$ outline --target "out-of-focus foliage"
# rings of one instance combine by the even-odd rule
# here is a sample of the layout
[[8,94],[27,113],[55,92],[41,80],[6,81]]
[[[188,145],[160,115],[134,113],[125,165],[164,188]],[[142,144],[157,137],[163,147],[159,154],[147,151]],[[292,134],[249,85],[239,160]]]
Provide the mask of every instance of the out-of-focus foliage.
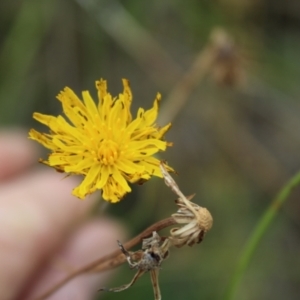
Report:
[[[177,182],[185,194],[196,193],[195,201],[209,209],[214,217],[214,225],[202,244],[191,248],[173,249],[161,272],[160,285],[164,299],[223,299],[223,295],[243,246],[260,217],[282,185],[300,168],[300,108],[299,104],[300,58],[300,7],[297,0],[280,1],[250,0],[189,1],[77,0],[58,1],[54,0],[0,1],[0,125],[29,127],[33,125],[32,115],[34,111],[49,114],[63,113],[55,97],[66,85],[78,92],[88,89],[92,91],[95,80],[101,77],[108,80],[113,95],[122,90],[121,77],[130,78],[135,107],[151,107],[156,92],[160,91],[166,101],[193,65],[200,52],[205,48],[215,27],[222,27],[235,42],[240,71],[235,85],[221,79],[222,70],[217,66],[200,79],[194,89],[190,88],[185,104],[173,120],[164,120],[162,124],[172,121],[173,126],[166,139],[174,142],[173,148],[163,155],[178,172]],[[260,245],[236,295],[238,300],[263,299],[298,299],[300,291],[300,234],[300,213],[299,191],[296,190],[283,209]],[[167,216],[174,211],[173,195],[161,180],[157,179],[137,188],[120,203],[109,208],[109,213],[119,216],[127,224],[133,235],[152,223]],[[102,299],[153,299],[150,279],[144,276],[136,285],[121,294],[104,294]],[[122,284],[130,280],[133,274],[124,265],[110,286]]]

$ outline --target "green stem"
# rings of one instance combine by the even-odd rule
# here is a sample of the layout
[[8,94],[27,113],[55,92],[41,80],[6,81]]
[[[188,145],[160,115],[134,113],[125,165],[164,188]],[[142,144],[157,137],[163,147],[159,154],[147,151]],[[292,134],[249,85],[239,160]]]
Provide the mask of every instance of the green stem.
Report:
[[233,300],[242,278],[244,273],[250,262],[252,257],[260,242],[263,236],[267,231],[277,213],[281,207],[285,202],[295,187],[300,184],[300,171],[295,176],[290,179],[287,183],[281,190],[277,196],[272,202],[264,214],[254,230],[247,243],[238,262],[237,266],[232,277],[225,294],[225,300]]

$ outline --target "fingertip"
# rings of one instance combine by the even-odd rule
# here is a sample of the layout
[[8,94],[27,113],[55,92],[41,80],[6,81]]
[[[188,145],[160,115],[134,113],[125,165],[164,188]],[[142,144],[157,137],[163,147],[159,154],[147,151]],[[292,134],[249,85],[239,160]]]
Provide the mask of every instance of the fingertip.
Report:
[[37,149],[34,144],[28,140],[26,132],[20,129],[6,129],[0,131],[0,181],[8,179],[14,176],[33,164],[36,159],[37,155]]
[[[44,270],[36,283],[34,288],[27,299],[33,299],[41,295],[56,283],[63,279],[69,273],[109,253],[117,248],[116,241],[117,238],[123,238],[125,235],[125,229],[118,223],[110,219],[95,219],[82,226],[68,241],[65,245],[57,254],[52,262]],[[77,277],[63,286],[47,299],[51,300],[68,299],[72,299],[75,297],[79,299],[91,299],[96,293],[100,291],[110,276],[112,272],[104,272],[93,274],[84,274]]]
[[1,222],[0,233],[1,252],[0,259],[0,268],[8,271],[0,273],[0,285],[1,295],[7,293],[7,299],[13,299],[15,294],[24,284],[60,246],[77,226],[84,221],[95,203],[96,199],[92,197],[83,202],[71,195],[71,189],[77,183],[70,178],[62,180],[60,175],[50,169],[46,171],[31,172],[12,181],[8,182],[0,187],[0,218]]

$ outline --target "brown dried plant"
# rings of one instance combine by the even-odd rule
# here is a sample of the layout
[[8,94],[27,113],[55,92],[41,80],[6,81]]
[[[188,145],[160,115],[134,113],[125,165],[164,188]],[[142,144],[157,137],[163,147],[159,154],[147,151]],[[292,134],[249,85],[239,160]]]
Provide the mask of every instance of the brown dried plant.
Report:
[[212,227],[213,220],[209,211],[205,208],[201,207],[190,201],[194,195],[187,198],[183,194],[174,180],[167,171],[163,163],[161,163],[160,167],[164,177],[166,185],[170,187],[172,191],[176,193],[179,198],[174,202],[179,206],[179,210],[175,214],[171,215],[177,224],[186,224],[180,228],[177,227],[170,230],[170,236],[164,238],[159,236],[156,231],[153,231],[151,237],[143,239],[142,250],[134,252],[128,252],[118,240],[119,247],[126,258],[130,268],[138,270],[134,276],[130,283],[114,288],[103,288],[99,290],[101,291],[120,292],[130,287],[145,273],[149,271],[150,273],[154,294],[155,300],[161,300],[161,295],[158,280],[159,269],[164,259],[168,257],[169,253],[169,249],[172,245],[177,247],[181,247],[185,245],[191,246],[202,241],[205,233]]
[[158,276],[160,267],[163,260],[167,258],[169,253],[170,241],[166,239],[162,242],[163,238],[158,235],[156,231],[154,231],[151,237],[143,240],[142,250],[134,252],[128,252],[120,242],[118,241],[119,246],[123,254],[125,255],[130,268],[138,270],[134,276],[130,283],[123,285],[119,287],[107,289],[105,288],[100,289],[100,291],[104,291],[119,292],[124,290],[130,287],[146,272],[150,272],[151,280],[154,292],[155,300],[161,300],[161,294],[158,281]]
[[175,202],[179,207],[178,211],[174,214],[172,214],[172,218],[176,221],[177,224],[187,224],[180,228],[173,228],[170,232],[171,236],[169,238],[173,245],[177,247],[182,247],[183,245],[187,245],[191,246],[196,243],[200,243],[204,237],[205,233],[211,229],[213,223],[213,219],[210,213],[207,209],[197,205],[191,201],[195,194],[187,197],[182,193],[175,181],[167,171],[162,162],[161,161],[160,167],[163,174],[166,185],[179,197]]
[[[161,295],[158,282],[158,275],[162,262],[168,257],[170,247],[174,246],[178,248],[186,245],[190,246],[199,243],[203,240],[204,236],[210,229],[213,223],[213,218],[208,210],[192,202],[193,195],[187,197],[183,194],[174,180],[167,171],[163,161],[160,166],[166,185],[179,197],[175,202],[179,208],[176,213],[172,214],[171,217],[162,220],[152,225],[131,240],[122,245],[118,240],[119,249],[71,273],[35,300],[40,300],[45,299],[52,294],[58,289],[76,276],[86,273],[91,273],[104,271],[118,266],[127,261],[130,267],[137,270],[137,271],[130,283],[114,288],[101,288],[100,291],[120,292],[130,287],[146,272],[150,273],[152,283],[154,292],[155,300],[161,300]],[[181,226],[170,229],[170,235],[166,237],[161,237],[157,232],[165,228],[176,224]],[[134,252],[128,250],[142,242],[142,249]]]

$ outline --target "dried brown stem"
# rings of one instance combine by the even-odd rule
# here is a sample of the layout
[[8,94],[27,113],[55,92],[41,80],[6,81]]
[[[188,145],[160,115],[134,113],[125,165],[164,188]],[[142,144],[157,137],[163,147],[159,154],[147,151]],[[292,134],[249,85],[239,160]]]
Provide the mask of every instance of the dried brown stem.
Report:
[[237,73],[235,65],[235,46],[229,35],[223,30],[219,28],[215,28],[211,33],[210,41],[208,43],[199,53],[190,67],[187,71],[179,80],[170,93],[167,99],[163,101],[158,120],[158,123],[161,123],[173,121],[181,111],[188,100],[190,95],[197,86],[199,86],[203,79],[208,75],[218,71],[219,80],[232,84],[238,80],[237,76],[242,75]]
[[[51,295],[57,290],[75,277],[84,273],[91,272],[99,272],[107,270],[118,266],[126,261],[126,258],[119,248],[111,253],[92,262],[73,272],[68,275],[62,280],[53,286],[43,294],[34,299],[37,300],[41,300],[45,299]],[[141,233],[129,241],[124,244],[124,247],[129,250],[130,249],[141,242],[145,238],[150,236],[154,230],[157,232],[167,227],[174,225],[176,223],[173,217],[169,217],[158,222],[150,226]]]
[[210,46],[208,46],[200,51],[194,62],[191,67],[180,79],[170,93],[168,97],[162,104],[162,105],[159,117],[159,122],[174,121],[178,114],[182,109],[188,100],[190,95],[196,86],[200,84],[201,82],[209,72],[212,65],[216,58],[215,52],[212,51]]

